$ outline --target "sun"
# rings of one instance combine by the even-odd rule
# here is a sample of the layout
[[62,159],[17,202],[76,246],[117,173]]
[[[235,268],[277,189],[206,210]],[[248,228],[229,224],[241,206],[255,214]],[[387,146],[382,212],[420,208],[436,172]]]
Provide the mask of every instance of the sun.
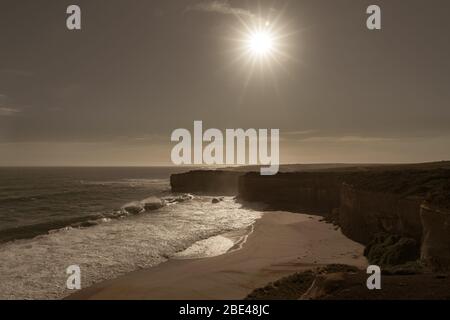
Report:
[[260,18],[254,18],[247,22],[241,19],[240,30],[236,29],[236,34],[235,41],[239,44],[236,50],[238,50],[237,59],[249,63],[252,69],[255,64],[258,65],[263,69],[272,68],[282,63],[282,60],[286,60],[286,39],[287,35],[281,24],[281,27],[277,20],[272,21],[268,19]]
[[279,88],[278,80],[283,78],[283,74],[290,74],[290,67],[297,63],[298,57],[292,53],[297,52],[297,37],[300,30],[296,29],[295,25],[288,17],[286,13],[287,6],[276,9],[267,9],[259,8],[259,13],[252,13],[235,15],[236,23],[230,24],[230,34],[227,38],[230,46],[228,50],[230,59],[228,65],[233,67],[239,79],[243,80],[243,90],[240,100],[241,100],[250,84],[255,83],[264,84],[272,82],[274,88],[277,92]]
[[250,32],[247,38],[246,45],[247,43],[247,48],[252,55],[256,57],[261,57],[273,54],[275,47],[275,37],[271,31],[262,29],[264,30],[257,30]]

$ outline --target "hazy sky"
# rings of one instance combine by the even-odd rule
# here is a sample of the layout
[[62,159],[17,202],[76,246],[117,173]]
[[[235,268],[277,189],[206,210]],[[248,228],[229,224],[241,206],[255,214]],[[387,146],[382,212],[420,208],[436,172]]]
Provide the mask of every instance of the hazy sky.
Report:
[[[121,0],[49,1],[0,0],[0,165],[139,165],[170,164],[170,133],[177,128],[192,128],[193,120],[202,120],[207,128],[281,128],[281,160],[285,163],[316,162],[412,162],[450,159],[450,1],[418,1],[312,0],[272,1]],[[276,16],[284,36],[282,50],[286,56],[279,56],[279,65],[273,61],[268,68],[259,69],[249,78],[250,67],[245,60],[238,60],[239,30],[244,30],[241,21],[260,16],[272,21]],[[67,31],[65,10],[69,4],[78,4],[82,11],[82,31]],[[382,31],[369,31],[366,27],[366,7],[377,3],[382,9]]]

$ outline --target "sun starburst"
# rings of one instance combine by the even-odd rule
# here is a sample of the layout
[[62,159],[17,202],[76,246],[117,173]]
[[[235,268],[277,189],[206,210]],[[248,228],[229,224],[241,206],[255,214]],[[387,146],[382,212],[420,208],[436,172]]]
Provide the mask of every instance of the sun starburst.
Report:
[[233,55],[231,59],[231,64],[237,66],[239,72],[244,74],[244,94],[249,83],[257,74],[259,81],[268,77],[273,80],[273,85],[278,92],[277,78],[279,78],[280,70],[288,71],[287,63],[291,61],[297,61],[290,54],[290,37],[298,32],[291,30],[290,25],[286,20],[285,10],[269,10],[270,14],[264,14],[260,8],[259,13],[254,15],[236,16],[238,22],[233,29],[231,39],[234,44],[232,49]]

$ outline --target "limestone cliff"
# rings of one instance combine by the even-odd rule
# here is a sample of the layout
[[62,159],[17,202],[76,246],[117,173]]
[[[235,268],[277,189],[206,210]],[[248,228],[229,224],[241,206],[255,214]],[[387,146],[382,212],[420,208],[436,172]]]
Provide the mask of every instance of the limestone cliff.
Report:
[[422,227],[420,219],[420,206],[423,201],[421,198],[403,198],[396,194],[359,190],[346,183],[342,183],[340,191],[339,224],[344,234],[357,241],[366,244],[370,241],[373,236],[379,233],[383,233],[394,234],[415,239],[420,241],[422,234]]
[[[420,166],[413,169],[401,167],[366,170],[362,171],[358,170],[279,173],[275,176],[262,176],[257,173],[246,173],[227,171],[197,171],[171,177],[172,190],[176,192],[206,193],[211,194],[236,195],[243,201],[265,203],[273,210],[285,210],[310,213],[331,217],[335,223],[339,225],[346,236],[372,248],[377,248],[371,241],[376,238],[382,248],[386,248],[390,241],[395,240],[387,250],[393,250],[408,244],[417,243],[417,256],[436,270],[450,269],[450,170],[446,168],[433,168],[425,170]],[[385,235],[386,242],[380,241],[380,235]],[[389,256],[386,260],[396,260]]]
[[182,193],[198,193],[214,195],[236,195],[238,192],[238,179],[244,173],[228,171],[203,171],[199,170],[180,174],[175,174],[171,176],[171,188],[173,192]]
[[421,259],[438,271],[443,270],[450,270],[450,212],[446,209],[440,209],[425,203],[421,205],[420,215],[423,228],[423,234],[421,252]]
[[323,213],[331,212],[335,208],[339,207],[340,199],[340,186],[342,178],[340,174],[336,173],[328,173],[304,172],[302,173],[281,173],[275,176],[262,176],[256,173],[249,173],[239,179],[239,198],[246,201],[261,202],[268,204],[272,209],[281,210],[286,210],[298,212]]

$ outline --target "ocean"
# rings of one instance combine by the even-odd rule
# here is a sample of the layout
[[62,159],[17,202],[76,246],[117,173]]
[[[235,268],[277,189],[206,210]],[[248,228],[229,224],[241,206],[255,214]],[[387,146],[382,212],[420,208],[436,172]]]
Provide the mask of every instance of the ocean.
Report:
[[[0,168],[0,299],[59,299],[71,293],[66,287],[66,268],[72,265],[80,266],[83,287],[133,271],[154,266],[171,258],[200,258],[224,253],[241,241],[247,234],[241,230],[248,230],[260,216],[261,212],[244,208],[231,197],[226,197],[219,204],[212,204],[212,197],[170,193],[170,174],[185,171],[183,168],[149,168]],[[145,210],[147,201],[164,203],[164,207],[154,210]]]

